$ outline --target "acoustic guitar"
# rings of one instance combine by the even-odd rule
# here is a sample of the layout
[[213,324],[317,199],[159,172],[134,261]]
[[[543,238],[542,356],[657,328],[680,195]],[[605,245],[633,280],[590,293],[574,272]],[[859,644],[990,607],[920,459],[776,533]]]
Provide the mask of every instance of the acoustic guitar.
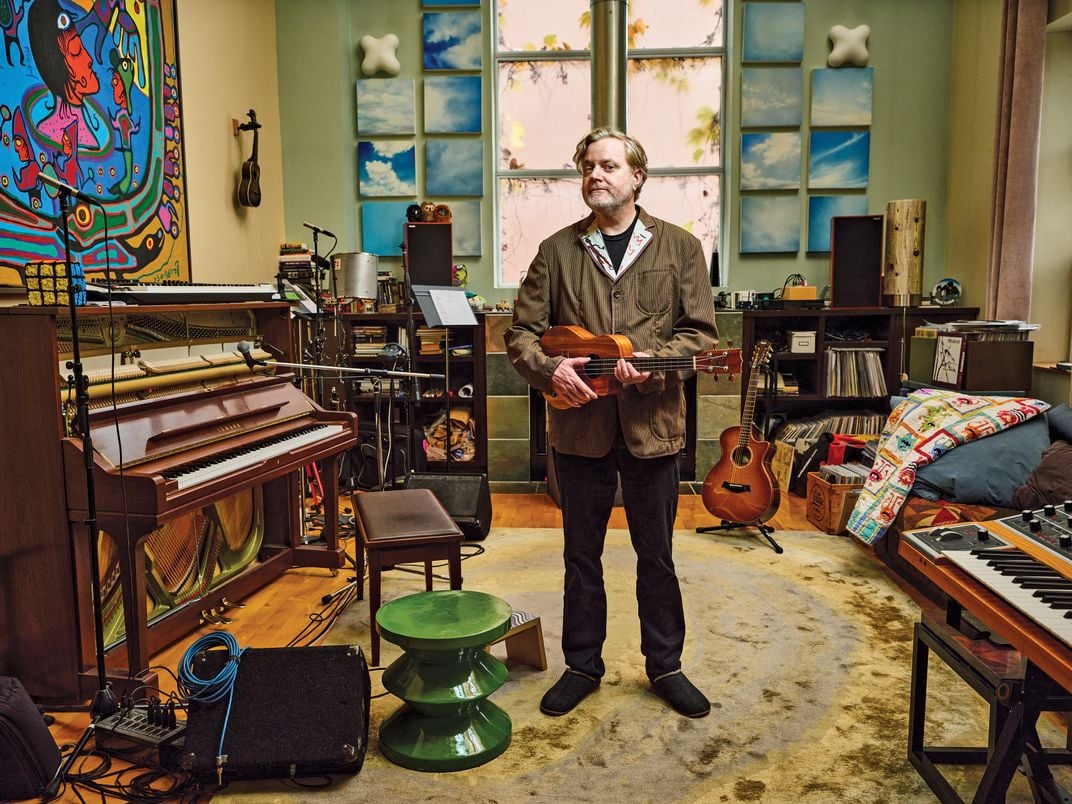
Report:
[[260,125],[257,121],[255,110],[251,109],[248,113],[250,121],[239,126],[240,130],[246,131],[253,130],[253,143],[251,157],[243,162],[237,194],[239,203],[246,207],[257,207],[261,202],[261,192],[259,184],[260,174],[260,168],[258,162],[258,138]]
[[[596,336],[581,327],[568,325],[550,327],[539,340],[545,353],[551,356],[588,357],[590,361],[579,368],[578,375],[599,397],[619,393],[622,385],[612,376],[618,359],[625,359],[640,372],[661,371],[693,371],[711,374],[739,374],[743,365],[740,349],[713,349],[688,357],[650,357],[634,356],[631,342],[623,335]],[[549,405],[557,409],[566,409],[571,406],[552,392],[543,394]]]
[[702,486],[702,499],[706,508],[712,515],[734,523],[763,523],[776,513],[780,500],[780,493],[771,468],[773,452],[769,443],[758,438],[753,422],[759,377],[771,354],[771,343],[762,339],[755,346],[740,425],[727,428],[720,436],[722,456],[717,464],[709,472]]

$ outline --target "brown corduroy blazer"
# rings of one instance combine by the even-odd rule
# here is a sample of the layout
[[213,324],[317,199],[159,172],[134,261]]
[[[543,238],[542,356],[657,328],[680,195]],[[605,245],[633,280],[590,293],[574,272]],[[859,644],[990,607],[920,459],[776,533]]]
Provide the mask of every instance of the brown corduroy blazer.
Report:
[[[551,391],[551,378],[562,357],[550,357],[540,348],[539,337],[553,325],[577,325],[596,335],[621,334],[628,337],[634,350],[661,357],[678,356],[688,357],[713,347],[718,342],[712,293],[700,241],[684,229],[651,216],[641,209],[639,218],[654,237],[640,257],[615,281],[598,268],[578,239],[591,225],[592,215],[557,232],[542,242],[521,286],[512,324],[503,337],[511,364],[532,387],[544,392]],[[670,455],[683,448],[685,436],[685,403],[682,384],[690,372],[655,372],[647,382],[625,386],[619,394],[604,396],[580,408],[560,410],[549,407],[549,443],[560,452],[590,457],[605,456],[615,441],[618,419],[629,452],[643,458]]]

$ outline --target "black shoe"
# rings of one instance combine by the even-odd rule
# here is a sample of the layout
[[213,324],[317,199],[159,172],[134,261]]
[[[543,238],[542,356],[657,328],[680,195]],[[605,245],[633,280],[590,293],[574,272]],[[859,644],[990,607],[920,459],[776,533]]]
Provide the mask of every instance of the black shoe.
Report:
[[553,716],[561,716],[572,710],[587,696],[596,690],[600,684],[599,679],[567,668],[558,681],[546,692],[541,701],[540,710],[545,714]]
[[707,699],[687,678],[682,671],[679,670],[650,679],[655,692],[680,714],[693,718],[705,717],[710,711],[710,703]]

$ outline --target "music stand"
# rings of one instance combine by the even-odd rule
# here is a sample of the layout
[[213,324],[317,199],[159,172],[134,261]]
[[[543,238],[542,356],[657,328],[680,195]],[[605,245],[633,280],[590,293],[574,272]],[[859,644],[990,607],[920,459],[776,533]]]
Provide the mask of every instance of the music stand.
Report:
[[424,285],[413,285],[413,294],[427,325],[444,328],[444,378],[444,391],[446,427],[445,444],[446,473],[450,475],[452,444],[450,373],[450,354],[449,327],[476,327],[478,323],[467,299],[464,289],[455,287]]

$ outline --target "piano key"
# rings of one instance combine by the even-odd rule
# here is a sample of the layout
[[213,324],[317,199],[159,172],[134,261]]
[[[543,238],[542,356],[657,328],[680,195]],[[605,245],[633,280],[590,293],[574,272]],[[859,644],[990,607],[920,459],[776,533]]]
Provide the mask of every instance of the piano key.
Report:
[[1013,575],[1002,574],[990,562],[1006,565],[1019,565],[1030,571],[1046,566],[1025,553],[1015,550],[977,550],[973,551],[954,551],[944,554],[946,558],[997,594],[1036,623],[1072,647],[1072,618],[1067,617],[1068,611],[1047,603],[1019,585]]
[[226,476],[278,456],[285,455],[301,447],[344,432],[345,426],[324,424],[311,426],[263,443],[248,446],[215,456],[210,460],[191,462],[163,473],[165,477],[176,481],[178,490],[182,490]]

